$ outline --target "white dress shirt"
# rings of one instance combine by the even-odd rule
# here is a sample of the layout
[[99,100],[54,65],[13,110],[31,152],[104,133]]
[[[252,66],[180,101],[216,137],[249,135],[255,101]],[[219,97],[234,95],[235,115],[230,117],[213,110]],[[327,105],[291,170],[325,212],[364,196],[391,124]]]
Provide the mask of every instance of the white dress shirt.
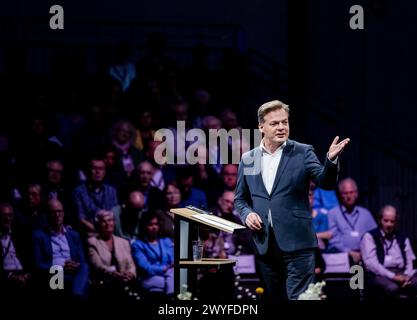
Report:
[[[279,164],[281,160],[282,156],[283,149],[285,148],[287,142],[286,141],[278,148],[272,153],[266,149],[262,139],[260,146],[262,151],[261,166],[262,179],[266,189],[269,195],[271,194],[275,179]],[[268,216],[268,223],[273,227],[271,215],[271,209],[269,209]]]
[[[261,168],[263,182],[267,191],[269,195],[271,194],[279,164],[281,160],[282,156],[283,150],[287,144],[287,140],[278,148],[272,153],[268,150],[265,147],[263,140],[261,140],[260,147],[262,151]],[[271,215],[271,209],[269,209],[268,216],[268,223],[273,227]],[[329,159],[333,164],[337,164],[338,160],[338,156],[336,159],[332,160]],[[328,153],[326,157],[328,158]]]

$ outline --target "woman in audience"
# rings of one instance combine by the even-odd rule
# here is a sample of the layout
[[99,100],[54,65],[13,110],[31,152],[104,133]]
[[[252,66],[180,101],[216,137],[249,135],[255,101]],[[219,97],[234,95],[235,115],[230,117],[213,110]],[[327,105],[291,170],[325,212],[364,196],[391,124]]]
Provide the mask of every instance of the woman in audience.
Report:
[[165,199],[165,210],[159,210],[156,212],[159,217],[160,225],[160,232],[161,236],[170,237],[174,242],[174,214],[170,212],[171,209],[179,207],[181,200],[181,194],[176,182],[172,182],[167,184],[164,191]]
[[136,275],[136,269],[135,264],[132,258],[130,245],[128,241],[113,234],[115,225],[114,220],[114,216],[112,211],[100,210],[96,216],[98,236],[88,238],[88,254],[92,269],[92,276],[96,283],[101,285],[103,289],[109,289],[109,292],[119,294],[126,285],[134,287]]
[[145,212],[141,219],[140,228],[140,240],[136,240],[132,245],[133,257],[138,268],[141,285],[147,291],[151,293],[158,293],[166,295],[172,295],[174,290],[173,266],[174,262],[174,250],[173,243],[170,238],[159,237],[160,225],[158,217],[155,213],[149,212]]

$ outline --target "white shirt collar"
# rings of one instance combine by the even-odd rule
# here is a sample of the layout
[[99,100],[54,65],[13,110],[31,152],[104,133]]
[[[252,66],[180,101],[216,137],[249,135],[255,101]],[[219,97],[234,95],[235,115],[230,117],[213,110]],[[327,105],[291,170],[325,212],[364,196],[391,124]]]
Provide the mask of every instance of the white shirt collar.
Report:
[[65,235],[67,232],[67,228],[66,230],[65,226],[63,226],[62,233],[57,233],[51,229],[50,228],[51,234],[52,236],[56,236]]
[[340,205],[342,212],[342,214],[348,214],[348,216],[352,216],[356,214],[359,214],[359,211],[356,205],[355,206],[352,211],[352,212],[349,213],[347,210],[347,208],[342,204]]
[[[387,238],[387,234],[385,233],[381,227],[380,226],[380,231],[383,238]],[[392,235],[391,239],[395,239],[395,231]]]
[[287,143],[287,140],[278,148],[272,153],[266,149],[265,144],[264,146],[263,138],[260,143],[260,147],[262,151],[270,155],[274,155],[275,154],[281,150],[284,149]]

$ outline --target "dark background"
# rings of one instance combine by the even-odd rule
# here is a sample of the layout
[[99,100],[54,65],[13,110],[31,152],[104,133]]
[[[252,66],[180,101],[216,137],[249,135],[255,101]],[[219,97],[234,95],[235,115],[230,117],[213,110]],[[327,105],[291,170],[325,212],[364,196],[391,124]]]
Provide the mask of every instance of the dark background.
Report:
[[[256,110],[262,102],[272,99],[279,99],[289,104],[291,109],[291,138],[313,144],[322,160],[334,135],[351,138],[351,143],[342,157],[341,177],[351,176],[358,181],[361,203],[375,215],[382,205],[390,203],[397,207],[401,215],[401,227],[416,243],[417,237],[417,141],[415,79],[417,72],[417,2],[380,0],[348,1],[231,0],[227,1],[124,1],[25,1],[1,1],[0,6],[0,132],[19,130],[16,125],[38,101],[33,95],[44,83],[33,79],[58,79],[80,84],[79,80],[98,71],[98,57],[104,52],[110,52],[121,40],[131,44],[133,57],[139,59],[146,53],[146,36],[155,31],[164,33],[167,38],[167,54],[175,59],[180,67],[187,67],[191,64],[192,49],[198,42],[208,46],[208,67],[214,72],[223,68],[225,51],[232,55],[236,73],[217,92],[221,107],[229,106],[237,110],[244,128],[256,127]],[[49,30],[49,7],[54,4],[63,5],[65,13],[65,30]],[[362,5],[365,12],[365,30],[351,30],[349,8],[356,4]],[[58,95],[54,102],[58,107],[61,102]]]

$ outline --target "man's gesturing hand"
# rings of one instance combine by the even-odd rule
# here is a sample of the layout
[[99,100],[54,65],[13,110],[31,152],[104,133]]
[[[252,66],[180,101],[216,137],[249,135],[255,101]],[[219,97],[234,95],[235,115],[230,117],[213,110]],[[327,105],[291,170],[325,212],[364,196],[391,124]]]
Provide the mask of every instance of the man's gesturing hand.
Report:
[[258,231],[262,229],[262,221],[258,214],[254,212],[252,212],[248,214],[248,215],[245,222],[246,224],[250,229],[254,231]]
[[351,139],[347,138],[338,143],[339,137],[340,136],[336,136],[333,141],[330,147],[329,146],[328,156],[329,160],[334,161],[341,153],[345,147],[350,141],[350,140]]

